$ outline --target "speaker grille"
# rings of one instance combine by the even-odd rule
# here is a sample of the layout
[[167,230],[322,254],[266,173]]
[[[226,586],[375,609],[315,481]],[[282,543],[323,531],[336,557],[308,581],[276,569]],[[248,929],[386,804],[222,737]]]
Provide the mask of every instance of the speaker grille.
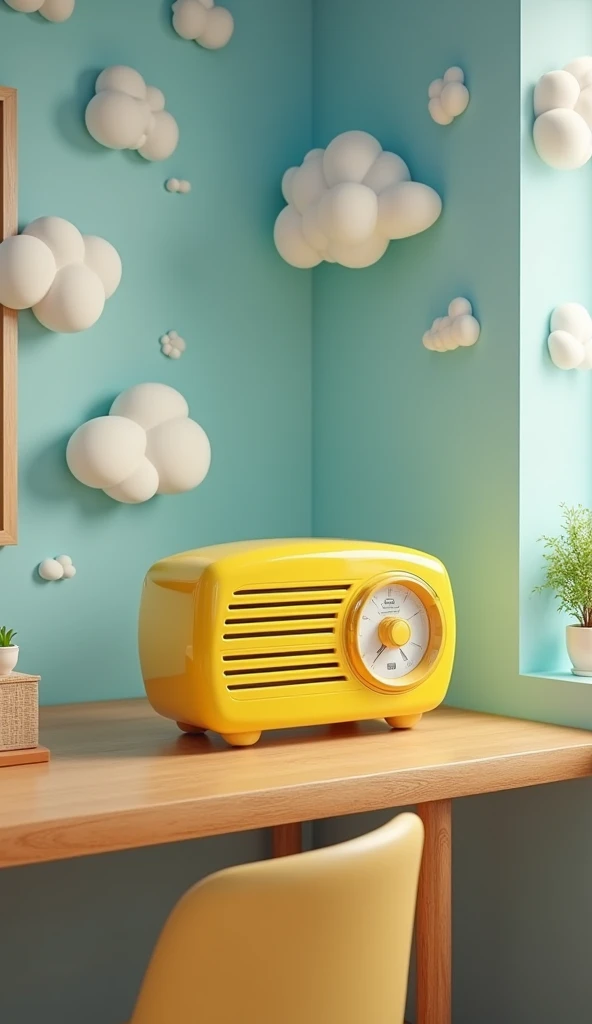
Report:
[[276,688],[338,683],[346,681],[347,677],[336,650],[335,639],[344,601],[353,584],[343,582],[338,584],[256,587],[241,588],[233,593],[225,613],[224,630],[223,672],[228,690],[240,696],[240,691],[269,690]]

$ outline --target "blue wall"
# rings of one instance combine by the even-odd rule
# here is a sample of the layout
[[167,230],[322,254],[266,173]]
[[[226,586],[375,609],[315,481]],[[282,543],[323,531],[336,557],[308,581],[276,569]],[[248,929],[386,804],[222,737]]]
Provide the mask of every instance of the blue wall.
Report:
[[[546,488],[535,433],[521,435],[523,479],[532,474],[534,503],[519,497],[519,421],[532,416],[547,445],[589,426],[580,409],[589,384],[551,371],[544,357],[546,317],[559,300],[588,301],[587,172],[564,180],[535,162],[530,149],[529,88],[541,72],[576,55],[589,28],[589,0],[524,0],[524,50],[520,72],[520,0],[395,3],[381,0],[321,0],[303,5],[289,0],[230,0],[239,27],[228,49],[212,54],[180,41],[168,28],[169,0],[79,1],[74,19],[60,27],[12,12],[0,1],[0,52],[3,81],[21,89],[21,222],[46,213],[58,213],[116,243],[124,258],[125,280],[94,330],[71,338],[46,334],[27,313],[21,319],[21,543],[0,553],[5,617],[20,629],[24,667],[43,672],[47,700],[83,699],[140,693],[134,644],[138,589],[147,564],[170,550],[232,537],[311,531],[311,368],[313,372],[315,532],[370,537],[425,547],[442,556],[450,567],[458,603],[461,643],[450,699],[470,707],[592,725],[589,687],[518,675],[519,535],[522,528],[522,578],[530,637],[555,624],[548,662],[560,631],[550,603],[526,604],[539,562],[533,536],[553,526],[557,500],[589,499],[584,488],[556,495]],[[592,785],[588,780],[455,803],[455,1024],[547,1024],[588,1021],[592,990],[588,966],[592,830],[585,809]],[[256,833],[0,872],[0,904],[7,936],[0,960],[0,1017],[12,1023],[115,1024],[127,1017],[150,948],[165,913],[183,889],[213,868],[267,854],[266,836]],[[365,128],[409,161],[414,177],[439,189],[446,205],[441,221],[425,235],[394,244],[379,265],[356,273],[327,265],[308,275],[283,265],[270,244],[281,172],[310,148],[349,128]],[[80,487],[63,468],[64,441],[72,429],[138,378],[178,383],[214,443],[210,478],[195,493],[128,510]],[[164,90],[182,131],[180,149],[164,167],[99,149],[80,125],[96,71],[116,61],[131,63]],[[440,356],[421,347],[422,332],[459,293],[469,295],[484,326],[476,348]],[[427,116],[427,84],[454,62],[464,65],[474,99],[468,112],[450,128],[437,127]],[[548,207],[560,203],[568,219],[583,211],[574,228],[582,264],[551,272],[539,251],[549,236],[566,250],[568,234]],[[72,583],[45,587],[32,577],[39,559],[64,550],[73,555],[80,573]],[[316,824],[314,839],[320,845],[374,825],[377,815]],[[182,362],[170,364],[158,354],[158,336],[171,326],[190,342]],[[193,180],[191,197],[168,196],[161,187],[169,173]],[[522,184],[523,350],[520,357],[520,189]],[[523,644],[525,670],[539,664]],[[588,440],[572,465],[587,465]],[[524,100],[522,180],[520,90]],[[313,55],[315,100],[311,132]]]
[[[19,629],[23,668],[43,674],[43,698],[49,702],[123,697],[142,693],[136,655],[136,616],[143,573],[155,559],[172,551],[238,537],[311,533],[311,281],[279,260],[271,241],[283,170],[311,146],[311,4],[281,0],[228,0],[239,26],[228,48],[213,53],[181,40],[170,28],[170,0],[77,0],[75,15],[61,26],[12,11],[0,0],[0,81],[19,89],[20,224],[51,213],[69,218],[85,232],[103,234],[122,254],[125,277],[96,327],[80,335],[58,336],[43,330],[28,312],[20,316],[20,535],[18,547],[0,549],[1,619]],[[224,865],[267,856],[267,837],[260,832],[0,873],[3,935],[0,963],[0,1018],[4,1024],[32,1024],[42,1018],[50,1024],[116,1024],[128,1018],[146,961],[161,924],[177,897],[201,876]],[[191,493],[127,508],[81,486],[68,473],[64,460],[66,438],[81,421],[106,411],[114,394],[141,380],[159,380],[179,388],[212,440],[213,466],[203,486]],[[129,63],[162,89],[182,131],[178,150],[165,164],[149,164],[134,154],[109,152],[94,143],[83,126],[83,114],[99,69],[114,63]],[[34,574],[40,559],[62,552],[71,554],[79,571],[74,581],[43,585]],[[160,356],[159,336],[173,327],[188,340],[187,352],[178,363]],[[169,195],[162,186],[171,174],[193,181],[190,196]]]
[[[549,359],[547,347],[550,314],[556,305],[576,301],[592,309],[592,232],[592,168],[590,164],[574,172],[557,172],[542,163],[532,144],[532,86],[544,72],[561,67],[588,48],[582,40],[592,40],[592,4],[587,0],[523,0],[522,86],[523,122],[521,229],[522,262],[521,281],[521,492],[520,498],[521,592],[521,664],[524,671],[567,671],[564,625],[571,619],[557,615],[554,595],[532,596],[532,587],[541,581],[541,547],[535,542],[539,536],[558,532],[560,502],[592,504],[592,381],[589,373],[559,371]],[[586,683],[574,682],[574,687],[586,687]],[[583,694],[583,699],[592,700],[592,694]]]
[[[363,127],[408,161],[413,177],[435,187],[443,197],[444,213],[432,230],[411,239],[392,243],[380,263],[359,272],[325,264],[316,271],[313,288],[314,526],[317,535],[362,536],[420,547],[441,556],[450,571],[457,603],[459,644],[448,702],[465,707],[577,725],[592,725],[592,690],[572,679],[550,678],[554,669],[567,666],[561,620],[551,597],[531,597],[532,586],[541,579],[541,551],[535,538],[556,528],[560,500],[589,502],[591,442],[588,376],[562,373],[550,365],[545,348],[550,312],[562,300],[589,302],[591,166],[572,176],[553,173],[532,153],[532,89],[540,74],[580,53],[592,19],[590,0],[501,0],[495,5],[420,0],[412,5],[372,0],[372,15],[360,20],[356,0],[320,0],[315,9],[314,56],[314,143],[323,146],[339,131]],[[425,351],[422,334],[458,294],[472,300],[483,331],[475,348],[442,354]],[[463,66],[473,101],[464,115],[447,128],[434,124],[427,111],[427,85],[451,64]],[[548,679],[519,673],[543,670]]]
[[[19,89],[20,223],[48,214],[66,217],[87,233],[103,234],[121,252],[124,270],[123,282],[94,329],[65,337],[45,331],[29,312],[20,316],[20,469],[19,546],[0,550],[0,575],[4,595],[0,618],[19,630],[22,669],[43,674],[42,696],[47,703],[131,696],[142,692],[136,654],[136,618],[143,573],[154,560],[174,551],[242,537],[310,534],[311,281],[278,259],[271,239],[282,171],[309,147],[311,95],[311,5],[263,0],[231,4],[240,27],[225,50],[210,52],[180,39],[170,27],[170,2],[140,0],[79,1],[72,19],[58,26],[0,5],[0,80]],[[105,412],[117,392],[144,380],[162,381],[180,389],[212,440],[213,460],[209,476],[197,491],[128,508],[80,485],[67,471],[64,456],[67,437],[82,421]],[[95,143],[84,128],[84,111],[100,69],[117,62],[131,65],[165,92],[168,107],[180,124],[180,145],[168,162],[151,164],[134,154],[109,151]],[[42,584],[34,573],[40,559],[65,552],[71,555],[79,573],[71,583]],[[188,341],[187,353],[177,363],[161,356],[158,338],[167,329],[175,329]],[[162,186],[170,175],[191,179],[193,189],[189,196],[169,195]]]
[[[591,166],[576,176],[553,175],[531,155],[532,86],[541,73],[589,50],[591,0],[523,0],[523,69],[520,52],[521,0],[396,3],[370,0],[362,17],[356,0],[318,0],[315,11],[315,145],[325,145],[337,131],[365,128],[408,160],[414,177],[438,188],[444,199],[444,216],[427,234],[393,244],[378,265],[359,272],[326,265],[315,271],[313,298],[314,333],[315,533],[356,535],[426,547],[443,558],[451,573],[459,616],[458,654],[449,701],[465,707],[592,726],[592,689],[577,683],[519,675],[519,613],[529,613],[530,655],[524,649],[524,670],[560,663],[536,661],[546,629],[554,630],[544,658],[561,639],[561,624],[547,598],[529,599],[541,563],[535,536],[554,527],[559,500],[589,500],[590,463],[589,382],[549,368],[544,349],[549,312],[561,300],[589,301]],[[587,809],[592,781],[581,781],[459,801],[454,803],[454,1023],[464,1024],[547,1024],[589,1021],[592,996],[589,955],[591,824]],[[441,355],[423,350],[421,334],[458,294],[471,298],[484,329],[476,348]],[[465,68],[473,99],[465,115],[450,127],[440,128],[428,118],[426,90],[430,81],[456,62]],[[362,815],[316,823],[316,845],[338,841],[376,826],[387,815]],[[522,338],[519,292],[522,254]],[[524,605],[518,606],[521,569]],[[520,528],[524,563],[519,563]]]
[[[382,261],[367,270],[349,271],[337,266],[321,266],[314,284],[315,533],[365,536],[429,550],[442,558],[451,574],[458,610],[459,646],[450,701],[497,711],[516,684],[518,662],[519,214],[520,76],[520,0],[500,0],[496,5],[420,0],[412,5],[373,0],[371,16],[360,19],[356,0],[322,0],[316,11],[314,144],[323,145],[339,130],[363,127],[408,161],[413,177],[435,187],[443,197],[444,213],[433,229],[411,239],[392,243]],[[445,354],[426,352],[420,340],[436,316],[443,316],[452,297],[468,296],[483,327],[477,346]],[[473,98],[466,113],[448,128],[434,124],[427,111],[427,85],[457,62],[464,68]]]

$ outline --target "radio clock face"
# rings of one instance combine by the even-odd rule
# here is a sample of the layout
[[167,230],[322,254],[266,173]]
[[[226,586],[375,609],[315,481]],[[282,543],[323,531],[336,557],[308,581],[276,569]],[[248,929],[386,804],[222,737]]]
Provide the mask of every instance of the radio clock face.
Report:
[[350,617],[347,638],[348,652],[354,667],[365,682],[383,691],[409,689],[419,684],[429,672],[435,661],[442,644],[443,630],[442,613],[434,593],[418,578],[400,576],[384,578],[368,585],[358,599]]

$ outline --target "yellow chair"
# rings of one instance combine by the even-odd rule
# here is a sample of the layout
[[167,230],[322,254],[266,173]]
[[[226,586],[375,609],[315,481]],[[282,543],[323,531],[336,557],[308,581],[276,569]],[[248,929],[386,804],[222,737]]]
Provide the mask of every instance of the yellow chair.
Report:
[[173,909],[153,952],[130,1024],[403,1024],[417,885],[423,844],[423,827],[418,817],[406,812],[370,834],[336,846],[284,858],[231,868],[211,876],[189,890]]

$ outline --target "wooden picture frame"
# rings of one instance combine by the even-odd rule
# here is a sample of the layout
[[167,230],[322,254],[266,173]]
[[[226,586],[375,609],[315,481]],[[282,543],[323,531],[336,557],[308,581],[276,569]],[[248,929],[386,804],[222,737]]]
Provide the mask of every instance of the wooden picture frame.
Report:
[[[0,545],[17,544],[17,349],[18,329],[17,312],[0,306]],[[17,233],[17,94],[16,89],[0,86],[0,241]]]

